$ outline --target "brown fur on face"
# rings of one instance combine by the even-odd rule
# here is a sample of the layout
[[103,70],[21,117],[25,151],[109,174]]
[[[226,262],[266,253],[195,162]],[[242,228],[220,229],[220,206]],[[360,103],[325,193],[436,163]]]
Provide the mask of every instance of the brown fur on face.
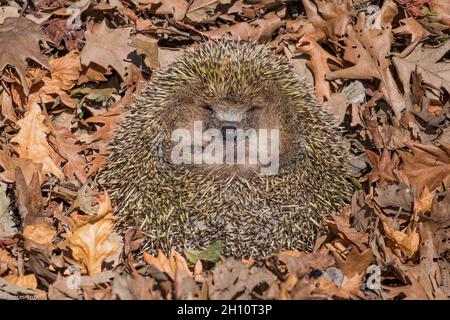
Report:
[[[203,131],[213,128],[218,130],[230,123],[226,120],[234,120],[233,125],[238,129],[246,130],[251,129],[278,129],[280,133],[280,146],[279,150],[280,164],[285,165],[289,163],[291,158],[295,157],[297,153],[293,149],[300,147],[299,142],[293,140],[299,130],[298,117],[289,101],[282,95],[278,88],[272,86],[264,87],[259,91],[251,95],[241,96],[228,95],[211,98],[202,96],[194,86],[188,86],[175,95],[167,104],[162,116],[166,135],[164,146],[166,161],[170,162],[171,151],[175,143],[169,139],[172,131],[180,128],[187,129],[194,137],[194,122],[201,121]],[[216,172],[222,170],[225,175],[237,175],[248,176],[259,170],[263,166],[259,161],[257,165],[247,164],[192,164],[187,166],[191,169],[207,174],[213,171]],[[203,141],[202,148],[210,142]],[[247,154],[249,143],[247,141]]]

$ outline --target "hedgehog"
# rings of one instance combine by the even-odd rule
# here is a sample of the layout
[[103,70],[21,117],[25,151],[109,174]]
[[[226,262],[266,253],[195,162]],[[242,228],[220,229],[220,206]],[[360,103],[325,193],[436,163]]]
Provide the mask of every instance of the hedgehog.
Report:
[[[296,74],[289,63],[274,55],[265,45],[226,40],[205,42],[194,49],[188,50],[177,60],[155,72],[129,107],[109,146],[108,163],[100,174],[100,181],[109,190],[121,228],[132,226],[139,227],[146,239],[143,250],[150,252],[176,250],[204,249],[219,240],[225,255],[244,258],[267,256],[279,250],[310,250],[321,227],[322,218],[339,212],[347,203],[352,190],[347,169],[348,158],[341,130],[326,109],[318,103],[312,87],[305,78]],[[236,151],[239,143],[240,153]]]

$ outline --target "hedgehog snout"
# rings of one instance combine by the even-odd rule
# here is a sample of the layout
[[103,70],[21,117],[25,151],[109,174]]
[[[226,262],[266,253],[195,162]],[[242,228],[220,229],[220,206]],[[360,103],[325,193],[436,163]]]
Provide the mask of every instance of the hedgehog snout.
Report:
[[240,123],[238,122],[234,122],[224,121],[223,123],[222,121],[221,131],[223,138],[223,140],[234,141],[236,138],[236,130],[240,127]]

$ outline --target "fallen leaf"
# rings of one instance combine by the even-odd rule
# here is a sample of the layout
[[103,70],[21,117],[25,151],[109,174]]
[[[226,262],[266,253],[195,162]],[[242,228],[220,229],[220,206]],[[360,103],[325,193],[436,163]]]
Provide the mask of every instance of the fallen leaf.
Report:
[[450,93],[450,62],[446,61],[440,61],[450,49],[450,41],[447,41],[437,48],[427,48],[422,45],[418,45],[407,57],[403,58],[393,56],[393,62],[406,93],[409,94],[410,90],[410,81],[412,72],[419,72],[424,82],[430,84],[439,89],[443,87]]
[[190,263],[195,264],[196,264],[197,261],[201,260],[210,262],[215,263],[218,261],[222,253],[222,244],[221,242],[217,240],[217,241],[213,242],[209,247],[202,251],[200,250],[195,250],[191,249],[186,251],[185,253],[186,257]]
[[394,247],[393,249],[399,249],[407,259],[411,258],[419,249],[420,237],[417,228],[413,228],[409,226],[401,230],[396,230],[391,227],[387,218],[384,215],[380,214],[379,215],[381,219],[384,231],[387,237],[392,240]]
[[402,58],[406,56],[412,52],[419,42],[427,38],[431,34],[415,19],[411,17],[400,20],[401,26],[393,30],[394,34],[400,35],[411,34],[411,40],[408,46],[400,53],[399,57]]
[[110,66],[118,72],[122,79],[125,79],[126,70],[130,64],[127,60],[134,49],[128,44],[130,35],[131,27],[123,28],[111,29],[107,27],[105,20],[104,20],[99,24],[94,24],[86,32],[86,43],[81,53],[81,61],[83,65],[88,66],[92,62],[93,62],[106,69]]
[[380,157],[370,150],[366,150],[366,153],[370,161],[372,166],[372,170],[359,180],[362,182],[367,181],[371,184],[379,180],[381,186],[386,187],[388,182],[396,180],[394,172],[398,165],[400,160],[396,153],[391,154],[386,147]]
[[323,49],[315,40],[311,35],[304,35],[299,41],[297,45],[296,52],[303,53],[307,54],[310,58],[310,60],[307,64],[311,69],[314,75],[316,94],[319,100],[323,102],[330,99],[330,84],[325,78],[326,75],[331,72],[331,71],[328,65],[328,60],[333,61],[339,65],[340,65],[340,61],[336,58]]
[[415,199],[414,203],[414,207],[416,211],[416,212],[425,213],[430,212],[432,208],[432,202],[436,192],[435,191],[431,192],[430,193],[429,189],[425,186],[418,198]]
[[34,224],[28,225],[24,228],[23,232],[23,236],[29,240],[31,240],[38,243],[42,245],[48,246],[51,245],[54,240],[56,236],[56,232],[53,228],[46,224]]
[[406,144],[412,152],[398,151],[403,161],[403,165],[400,170],[406,175],[412,187],[416,188],[416,191],[420,193],[426,186],[431,193],[442,184],[447,185],[450,183],[450,145],[441,142],[441,148],[430,144],[429,145],[425,145],[417,143],[406,142]]
[[38,82],[34,85],[39,89],[31,94],[29,98],[30,100],[39,98],[42,103],[53,103],[56,97],[59,97],[64,104],[73,108],[76,106],[76,102],[68,95],[66,91],[70,90],[75,84],[80,75],[81,70],[81,66],[79,54],[77,51],[72,51],[62,57],[54,59],[50,61],[50,66],[52,70],[50,76],[45,76]]
[[372,249],[368,248],[360,253],[357,248],[353,248],[348,254],[346,260],[343,259],[337,254],[334,255],[336,259],[336,264],[340,269],[344,275],[344,278],[342,282],[341,288],[349,293],[361,294],[360,286],[363,279],[366,274],[367,267],[372,263],[373,259]]
[[41,173],[42,171],[42,164],[34,163],[31,159],[10,157],[6,150],[0,150],[0,167],[2,167],[4,171],[0,173],[0,179],[6,182],[11,183],[15,182],[16,179],[15,174],[16,167],[20,168],[25,178],[26,183],[29,184],[35,171],[39,176],[39,182],[44,180]]
[[42,114],[39,106],[37,103],[32,106],[30,110],[26,112],[24,117],[15,123],[21,128],[15,136],[11,138],[11,142],[15,142],[19,145],[13,148],[21,158],[31,159],[34,163],[40,163],[43,165],[42,169],[45,174],[50,173],[61,179],[64,179],[64,174],[58,167],[51,157],[52,152],[53,152],[46,139],[49,129],[43,122],[45,118]]
[[17,275],[8,275],[4,277],[7,281],[13,284],[23,288],[30,289],[36,289],[37,287],[37,280],[34,274],[30,274],[26,275],[21,275],[23,276]]
[[41,53],[39,45],[40,41],[50,41],[42,31],[39,25],[25,18],[7,18],[4,23],[5,24],[0,25],[0,43],[7,44],[9,45],[0,47],[0,75],[8,64],[9,65],[15,68],[22,84],[25,95],[29,95],[29,88],[26,79],[27,59],[31,59],[42,65],[42,66],[50,70],[50,67],[45,56]]
[[105,198],[100,207],[98,213],[102,218],[95,222],[85,224],[67,232],[67,238],[69,242],[68,246],[72,251],[73,256],[83,267],[82,273],[86,273],[91,276],[101,272],[103,262],[110,256],[118,254],[119,247],[118,243],[112,242],[110,239],[113,229],[113,221],[116,219],[112,216],[110,199],[106,193]]
[[369,237],[367,233],[360,232],[351,227],[349,223],[343,217],[339,216],[333,216],[333,220],[327,221],[328,226],[330,229],[330,231],[338,236],[351,242],[359,248],[362,252],[365,248],[366,249],[369,241]]

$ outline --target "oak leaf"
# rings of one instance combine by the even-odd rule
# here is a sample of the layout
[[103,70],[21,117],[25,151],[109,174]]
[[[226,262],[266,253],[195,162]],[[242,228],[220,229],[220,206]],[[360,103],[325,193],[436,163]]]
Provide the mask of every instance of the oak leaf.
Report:
[[0,47],[0,75],[8,64],[9,65],[15,68],[22,84],[25,95],[29,95],[29,88],[26,79],[27,59],[31,59],[42,65],[44,68],[51,69],[46,58],[40,51],[39,42],[44,41],[50,41],[42,31],[40,25],[37,24],[25,18],[6,18],[4,24],[0,26],[0,43],[2,44]]
[[86,44],[81,52],[81,61],[83,65],[88,66],[92,62],[97,64],[106,69],[110,66],[118,72],[122,79],[125,79],[126,70],[130,63],[126,60],[133,50],[135,49],[128,44],[130,35],[131,27],[123,28],[111,29],[107,27],[105,20],[104,20],[99,24],[93,24],[86,32]]
[[111,241],[110,237],[113,230],[113,221],[116,219],[112,216],[111,201],[106,193],[105,198],[100,204],[98,213],[99,220],[89,222],[77,227],[72,230],[67,232],[67,238],[69,242],[68,246],[72,251],[73,256],[82,266],[82,272],[92,276],[102,271],[102,263],[109,257],[117,254],[120,247],[118,243]]
[[425,145],[423,144],[407,142],[407,145],[412,153],[402,151],[398,151],[403,161],[403,165],[400,171],[404,173],[407,177],[411,186],[417,188],[415,189],[420,193],[426,186],[431,193],[439,186],[442,184],[447,185],[450,183],[450,145],[442,142],[440,147],[429,144]]
[[19,132],[10,141],[19,144],[13,149],[18,153],[20,157],[30,159],[36,163],[40,163],[43,165],[42,169],[45,174],[50,173],[63,180],[64,176],[63,173],[51,158],[52,150],[47,141],[47,135],[50,130],[43,122],[45,118],[42,114],[38,104],[34,104],[28,112],[26,112],[24,118],[20,119],[16,123],[20,128]]

